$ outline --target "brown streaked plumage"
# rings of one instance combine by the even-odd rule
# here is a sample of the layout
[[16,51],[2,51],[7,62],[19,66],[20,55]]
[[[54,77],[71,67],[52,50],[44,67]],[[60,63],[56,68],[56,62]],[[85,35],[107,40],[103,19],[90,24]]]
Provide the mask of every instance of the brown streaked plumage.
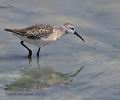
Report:
[[39,24],[40,25],[35,25],[22,29],[5,29],[5,31],[7,31],[15,33],[19,35],[24,36],[30,39],[37,39],[44,38],[48,38],[49,35],[53,33],[53,27],[51,25],[47,25]]

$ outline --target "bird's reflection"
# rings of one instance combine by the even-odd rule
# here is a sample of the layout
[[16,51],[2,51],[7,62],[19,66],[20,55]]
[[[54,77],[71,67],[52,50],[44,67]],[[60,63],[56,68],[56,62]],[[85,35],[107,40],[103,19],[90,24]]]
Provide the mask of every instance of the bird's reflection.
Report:
[[[12,91],[16,91],[31,90],[38,90],[47,88],[51,86],[63,84],[69,84],[73,79],[76,75],[78,75],[83,68],[85,66],[83,66],[76,71],[77,72],[68,73],[64,74],[60,72],[58,72],[50,68],[43,68],[43,67],[41,68],[39,63],[39,59],[36,60],[37,64],[37,67],[28,67],[24,66],[26,67],[25,69],[21,71],[21,77],[16,79],[15,81],[11,83],[6,85],[5,90]],[[29,66],[33,65],[30,63],[32,63],[32,59],[28,59],[29,61]]]

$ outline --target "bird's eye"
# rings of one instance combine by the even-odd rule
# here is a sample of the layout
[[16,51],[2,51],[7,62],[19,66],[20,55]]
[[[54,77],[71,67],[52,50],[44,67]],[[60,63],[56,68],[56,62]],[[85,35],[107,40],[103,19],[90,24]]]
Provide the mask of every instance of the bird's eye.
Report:
[[73,29],[75,28],[71,27],[72,30],[75,30]]

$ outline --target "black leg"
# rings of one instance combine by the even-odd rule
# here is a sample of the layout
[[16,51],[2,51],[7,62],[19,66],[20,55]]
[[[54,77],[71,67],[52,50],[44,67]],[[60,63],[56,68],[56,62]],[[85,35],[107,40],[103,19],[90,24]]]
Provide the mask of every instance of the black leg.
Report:
[[30,59],[32,55],[32,51],[24,44],[24,41],[21,41],[21,43],[29,52],[28,58],[29,57]]
[[40,46],[37,52],[37,56],[39,59],[39,53],[41,48]]

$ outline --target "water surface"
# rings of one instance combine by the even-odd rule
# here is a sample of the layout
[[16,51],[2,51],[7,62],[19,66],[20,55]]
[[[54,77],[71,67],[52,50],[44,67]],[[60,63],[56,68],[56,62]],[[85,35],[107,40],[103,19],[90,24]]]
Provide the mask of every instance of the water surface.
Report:
[[[26,99],[35,100],[39,99],[42,100],[102,100],[119,100],[120,98],[120,37],[120,5],[120,1],[118,0],[58,0],[0,0],[0,61],[0,100],[17,100],[15,99],[22,100]],[[87,43],[84,43],[77,37],[73,35],[67,35],[55,43],[41,49],[40,60],[39,58],[40,67],[44,68],[47,67],[56,71],[57,72],[65,73],[75,71],[84,65],[85,66],[78,76],[76,76],[71,84],[63,86],[54,86],[49,88],[45,91],[38,94],[40,95],[24,96],[18,96],[20,95],[13,96],[9,96],[5,94],[4,85],[12,81],[15,77],[19,77],[18,73],[19,73],[21,69],[28,65],[29,65],[29,61],[26,57],[28,52],[19,44],[20,40],[17,38],[6,32],[4,32],[4,28],[20,28],[34,24],[44,23],[53,24],[61,24],[66,22],[69,22],[77,26],[76,30],[83,36]],[[36,59],[36,55],[37,47],[32,46],[28,44],[27,45],[34,51],[32,65],[33,68],[37,66]]]

